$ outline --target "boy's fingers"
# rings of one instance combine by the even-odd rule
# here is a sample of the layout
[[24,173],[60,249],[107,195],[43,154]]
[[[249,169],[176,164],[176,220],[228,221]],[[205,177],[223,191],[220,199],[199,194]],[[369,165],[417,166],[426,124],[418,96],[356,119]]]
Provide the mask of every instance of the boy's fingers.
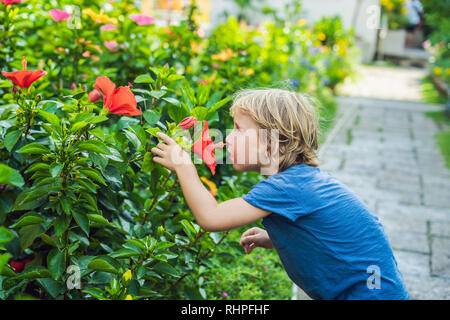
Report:
[[256,235],[253,235],[249,236],[241,238],[241,245],[247,245],[247,244],[256,242],[257,238],[257,236]]
[[161,132],[157,132],[156,135],[166,142],[169,146],[170,145],[175,143],[175,141],[167,135]]

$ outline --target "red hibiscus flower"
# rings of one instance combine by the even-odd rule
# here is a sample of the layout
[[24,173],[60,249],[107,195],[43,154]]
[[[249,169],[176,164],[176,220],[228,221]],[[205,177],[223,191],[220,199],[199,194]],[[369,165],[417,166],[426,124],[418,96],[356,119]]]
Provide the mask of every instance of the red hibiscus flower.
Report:
[[91,91],[88,95],[89,101],[91,102],[95,102],[99,100],[100,98],[100,94],[98,90],[95,89]]
[[0,0],[0,2],[3,2],[5,6],[7,6],[14,3],[20,3],[23,1],[21,0]]
[[18,71],[8,72],[2,71],[2,75],[10,80],[18,86],[23,89],[25,88],[28,89],[30,85],[34,82],[47,74],[47,72],[42,70],[26,70],[27,66],[26,57],[24,56],[22,61],[23,67],[23,71]]
[[53,9],[48,11],[53,20],[56,22],[64,20],[66,20],[70,17],[70,13],[67,12],[63,10],[57,9]]
[[31,259],[26,259],[23,261],[17,261],[11,260],[9,263],[11,267],[14,271],[15,273],[19,273],[23,271],[25,267],[26,264],[32,261]]
[[143,113],[137,107],[137,103],[135,97],[128,87],[123,86],[116,88],[116,86],[108,77],[104,76],[102,77],[98,77],[93,87],[101,93],[103,97],[104,107],[108,109],[110,113],[121,115],[127,115],[131,116],[136,115],[140,115]]
[[214,144],[209,134],[208,122],[205,120],[203,120],[203,128],[201,136],[194,143],[192,147],[194,153],[201,157],[205,163],[210,169],[213,175],[215,175],[215,169],[216,165],[215,158],[215,148],[220,148],[226,145],[222,142]]
[[195,117],[191,116],[182,120],[178,125],[178,127],[180,127],[184,129],[188,129],[192,127],[198,120]]

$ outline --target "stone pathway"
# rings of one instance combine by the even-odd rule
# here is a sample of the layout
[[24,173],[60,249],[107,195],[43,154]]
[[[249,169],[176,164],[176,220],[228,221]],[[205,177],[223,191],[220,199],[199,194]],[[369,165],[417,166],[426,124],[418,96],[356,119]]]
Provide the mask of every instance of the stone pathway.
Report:
[[[349,186],[368,206],[380,219],[388,236],[400,269],[412,299],[450,299],[450,171],[446,169],[444,160],[435,142],[434,136],[438,129],[432,120],[424,115],[425,111],[436,110],[443,107],[426,105],[417,100],[417,94],[421,88],[412,79],[417,78],[422,70],[397,68],[385,73],[385,68],[363,67],[366,74],[370,74],[369,79],[364,77],[353,87],[347,85],[345,93],[352,96],[338,97],[339,109],[334,128],[327,134],[327,140],[321,147],[319,154],[322,170],[327,171]],[[398,83],[394,87],[388,78],[394,74]],[[301,300],[308,297],[298,289],[297,297]],[[362,82],[367,90],[360,90]],[[406,94],[401,88],[411,93]]]

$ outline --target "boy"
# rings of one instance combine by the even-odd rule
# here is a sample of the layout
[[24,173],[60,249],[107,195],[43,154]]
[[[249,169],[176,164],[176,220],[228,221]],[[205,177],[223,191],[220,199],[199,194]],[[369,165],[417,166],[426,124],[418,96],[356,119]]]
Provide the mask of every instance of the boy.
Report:
[[[252,187],[249,193],[240,198],[232,199],[218,204],[201,182],[189,155],[167,135],[159,135],[168,144],[160,143],[151,151],[157,155],[154,161],[176,172],[188,205],[200,226],[207,231],[223,231],[249,224],[263,218],[262,222],[267,231],[259,228],[252,228],[243,233],[240,244],[244,246],[246,253],[250,253],[255,247],[275,248],[289,277],[313,299],[410,299],[387,238],[379,221],[354,193],[332,176],[320,170],[315,152],[318,147],[318,124],[314,109],[306,98],[298,93],[277,89],[242,90],[235,98],[230,112],[234,119],[234,129],[226,138],[227,150],[233,162],[233,168],[238,171],[258,171],[267,177]],[[265,139],[260,129],[278,133],[278,139],[271,138]],[[251,164],[249,159],[256,154],[258,160]],[[245,157],[245,161],[237,160]]]

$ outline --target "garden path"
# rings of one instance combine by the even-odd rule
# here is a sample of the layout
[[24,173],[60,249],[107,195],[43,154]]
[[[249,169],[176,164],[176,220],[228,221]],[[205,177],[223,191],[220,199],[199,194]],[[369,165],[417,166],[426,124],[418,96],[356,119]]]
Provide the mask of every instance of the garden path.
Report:
[[[436,144],[434,137],[439,129],[432,119],[425,116],[424,111],[438,110],[443,107],[421,103],[420,90],[420,79],[426,74],[423,69],[373,67],[362,66],[360,70],[361,77],[354,83],[347,83],[340,88],[339,109],[334,125],[320,149],[319,156],[322,163],[321,169],[333,175],[352,189],[380,219],[388,236],[411,299],[450,299],[450,173]],[[294,285],[294,299],[309,298]]]

